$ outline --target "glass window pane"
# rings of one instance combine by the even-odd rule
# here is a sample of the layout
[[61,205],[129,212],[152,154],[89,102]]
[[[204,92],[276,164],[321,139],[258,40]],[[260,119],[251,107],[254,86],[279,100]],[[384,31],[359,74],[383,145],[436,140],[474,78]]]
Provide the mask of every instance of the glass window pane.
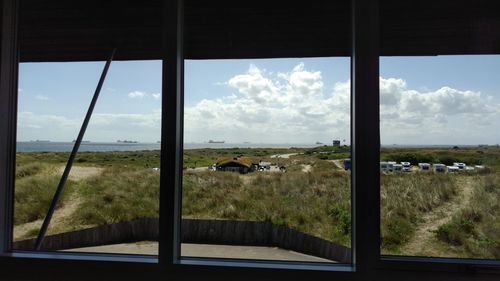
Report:
[[198,257],[313,262],[351,262],[351,243],[350,132],[350,58],[307,58],[299,59],[222,60],[185,61],[184,148],[182,207],[182,257]]
[[396,57],[381,57],[380,78],[381,166],[381,218],[382,254],[391,255],[491,259],[500,259],[500,160],[499,133],[500,101],[499,56],[476,56]]
[[[161,61],[115,61],[111,65],[91,119],[48,230],[42,250],[146,254],[157,255],[159,189],[161,102]],[[20,82],[18,116],[16,172],[14,206],[14,249],[33,250],[34,243],[60,180],[103,69],[104,62],[73,62],[69,63],[25,63],[20,65]]]

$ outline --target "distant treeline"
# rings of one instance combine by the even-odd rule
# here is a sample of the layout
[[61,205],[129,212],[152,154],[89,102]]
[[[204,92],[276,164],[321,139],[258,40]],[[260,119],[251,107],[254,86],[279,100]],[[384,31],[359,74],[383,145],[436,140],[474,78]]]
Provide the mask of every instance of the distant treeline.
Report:
[[384,161],[409,162],[413,165],[417,165],[419,163],[441,163],[447,165],[451,165],[455,162],[460,162],[465,163],[468,165],[479,165],[500,166],[500,150],[496,149],[474,148],[426,149],[418,148],[420,149],[383,149],[381,152],[381,160]]

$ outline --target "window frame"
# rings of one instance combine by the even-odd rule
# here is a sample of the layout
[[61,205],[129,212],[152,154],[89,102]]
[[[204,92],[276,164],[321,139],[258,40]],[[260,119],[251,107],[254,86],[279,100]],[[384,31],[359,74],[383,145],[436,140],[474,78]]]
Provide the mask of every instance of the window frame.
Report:
[[303,263],[272,263],[268,262],[180,258],[180,211],[182,174],[183,62],[183,0],[163,0],[164,27],[162,33],[164,47],[162,83],[162,142],[161,173],[159,258],[132,255],[56,253],[44,252],[10,251],[12,236],[12,197],[13,193],[16,143],[18,55],[17,38],[17,22],[18,0],[3,0],[1,10],[2,14],[0,64],[0,133],[0,164],[0,270],[6,279],[28,280],[34,278],[43,280],[66,279],[86,280],[93,278],[116,280],[137,280],[146,277],[153,280],[168,278],[184,280],[198,279],[219,280],[222,275],[238,280],[253,280],[267,278],[278,280],[301,280],[313,278],[319,280],[365,280],[374,279],[397,280],[421,280],[425,278],[432,280],[498,280],[498,265],[484,262],[450,259],[439,259],[380,256],[380,200],[379,153],[380,144],[379,117],[379,68],[380,40],[378,0],[352,0],[351,108],[352,194],[353,239],[352,243],[353,257],[352,266],[323,268],[314,266],[310,268],[298,266]]
[[13,201],[12,183],[14,180],[15,171],[16,131],[17,109],[18,54],[17,51],[17,15],[18,5],[17,1],[4,1],[0,10],[1,14],[0,55],[0,132],[5,132],[0,135],[0,206],[4,206],[0,210],[0,253],[4,253],[9,249],[12,238],[12,224],[11,212]]

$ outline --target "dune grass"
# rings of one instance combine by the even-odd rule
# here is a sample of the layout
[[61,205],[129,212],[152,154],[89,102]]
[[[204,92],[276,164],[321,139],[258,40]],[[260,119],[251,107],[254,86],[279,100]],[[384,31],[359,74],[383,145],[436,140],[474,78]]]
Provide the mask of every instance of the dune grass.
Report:
[[454,215],[449,223],[444,224],[439,227],[436,233],[438,239],[452,247],[461,257],[470,258],[487,258],[500,259],[500,174],[496,173],[483,176],[476,176],[472,182],[473,191],[469,202],[462,210]]
[[158,217],[159,213],[159,173],[149,170],[133,168],[124,169],[122,168],[107,168],[98,176],[79,182],[75,188],[78,195],[83,201],[78,209],[73,215],[73,219],[76,224],[87,225],[100,225],[132,220],[137,218],[146,217]]
[[[237,173],[184,170],[182,214],[185,218],[223,219],[268,221],[289,226],[298,230],[349,246],[351,242],[351,201],[350,172],[338,169],[332,162],[322,160],[312,153],[294,156],[288,159],[278,159],[287,165],[287,173],[256,172],[243,175]],[[69,199],[78,198],[78,206],[64,226],[58,226],[58,230],[67,231],[99,225],[121,222],[143,217],[156,217],[159,213],[159,174],[149,168],[159,166],[159,151],[145,152],[116,152],[82,153],[74,165],[99,167],[104,169],[101,174],[74,182],[69,181],[58,208],[66,205]],[[483,163],[491,163],[490,169],[469,175],[475,187],[469,203],[452,217],[450,222],[441,226],[435,234],[442,243],[454,249],[458,256],[491,258],[500,256],[500,186],[500,175],[494,172],[499,161],[497,148],[482,149],[399,150],[391,149],[382,152],[382,157],[395,161],[395,155],[412,154],[417,162],[429,157],[461,161],[479,159]],[[436,208],[455,199],[460,189],[458,179],[466,175],[424,173],[394,173],[381,175],[381,222],[382,254],[397,253],[412,236],[421,221],[423,215],[433,212]],[[44,217],[59,180],[57,169],[65,164],[65,153],[19,153],[16,173],[15,216],[14,220],[16,225],[34,221]],[[258,149],[241,149],[217,150],[204,149],[186,151],[184,158],[189,160],[189,165],[199,164],[222,156],[241,155],[274,161],[279,161],[269,155],[283,153],[295,153],[300,150]],[[311,172],[303,172],[303,165],[311,165]],[[340,154],[346,151],[332,151],[332,154]],[[37,231],[28,229],[28,235]]]
[[423,214],[430,212],[436,207],[450,200],[458,191],[458,187],[455,181],[454,175],[448,174],[421,173],[401,174],[395,174],[388,175],[381,174],[381,239],[382,251],[389,254],[397,252],[398,248],[408,241],[411,237],[419,220]]
[[229,172],[185,172],[183,190],[183,217],[190,218],[221,219],[270,221],[275,224],[281,224],[327,239],[350,245],[350,178],[348,173],[335,171],[329,170],[315,170],[309,173],[296,172],[278,173],[255,173],[251,175],[241,175]]
[[[17,166],[16,177],[15,193],[14,200],[14,224],[16,225],[34,221],[40,219],[44,218],[51,202],[60,179],[56,168],[50,164],[36,163],[31,163],[24,165]],[[69,194],[73,193],[74,183],[68,180],[65,192],[64,192],[59,203],[56,208],[60,208],[65,204]]]

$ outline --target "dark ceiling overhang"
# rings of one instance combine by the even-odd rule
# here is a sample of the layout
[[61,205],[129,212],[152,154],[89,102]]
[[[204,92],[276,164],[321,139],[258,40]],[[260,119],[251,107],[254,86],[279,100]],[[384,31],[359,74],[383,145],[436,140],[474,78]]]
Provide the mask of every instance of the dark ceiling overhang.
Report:
[[[351,43],[351,9],[349,0],[314,0],[308,1],[260,0],[247,1],[221,0],[185,0],[185,58],[191,59],[265,58],[278,57],[349,56]],[[161,59],[162,13],[162,0],[121,1],[117,0],[20,0],[19,39],[21,62],[48,61],[72,61],[105,60],[112,48],[118,47],[117,60]],[[493,54],[500,54],[500,0],[380,0],[381,44],[381,55],[393,56],[408,55]]]

